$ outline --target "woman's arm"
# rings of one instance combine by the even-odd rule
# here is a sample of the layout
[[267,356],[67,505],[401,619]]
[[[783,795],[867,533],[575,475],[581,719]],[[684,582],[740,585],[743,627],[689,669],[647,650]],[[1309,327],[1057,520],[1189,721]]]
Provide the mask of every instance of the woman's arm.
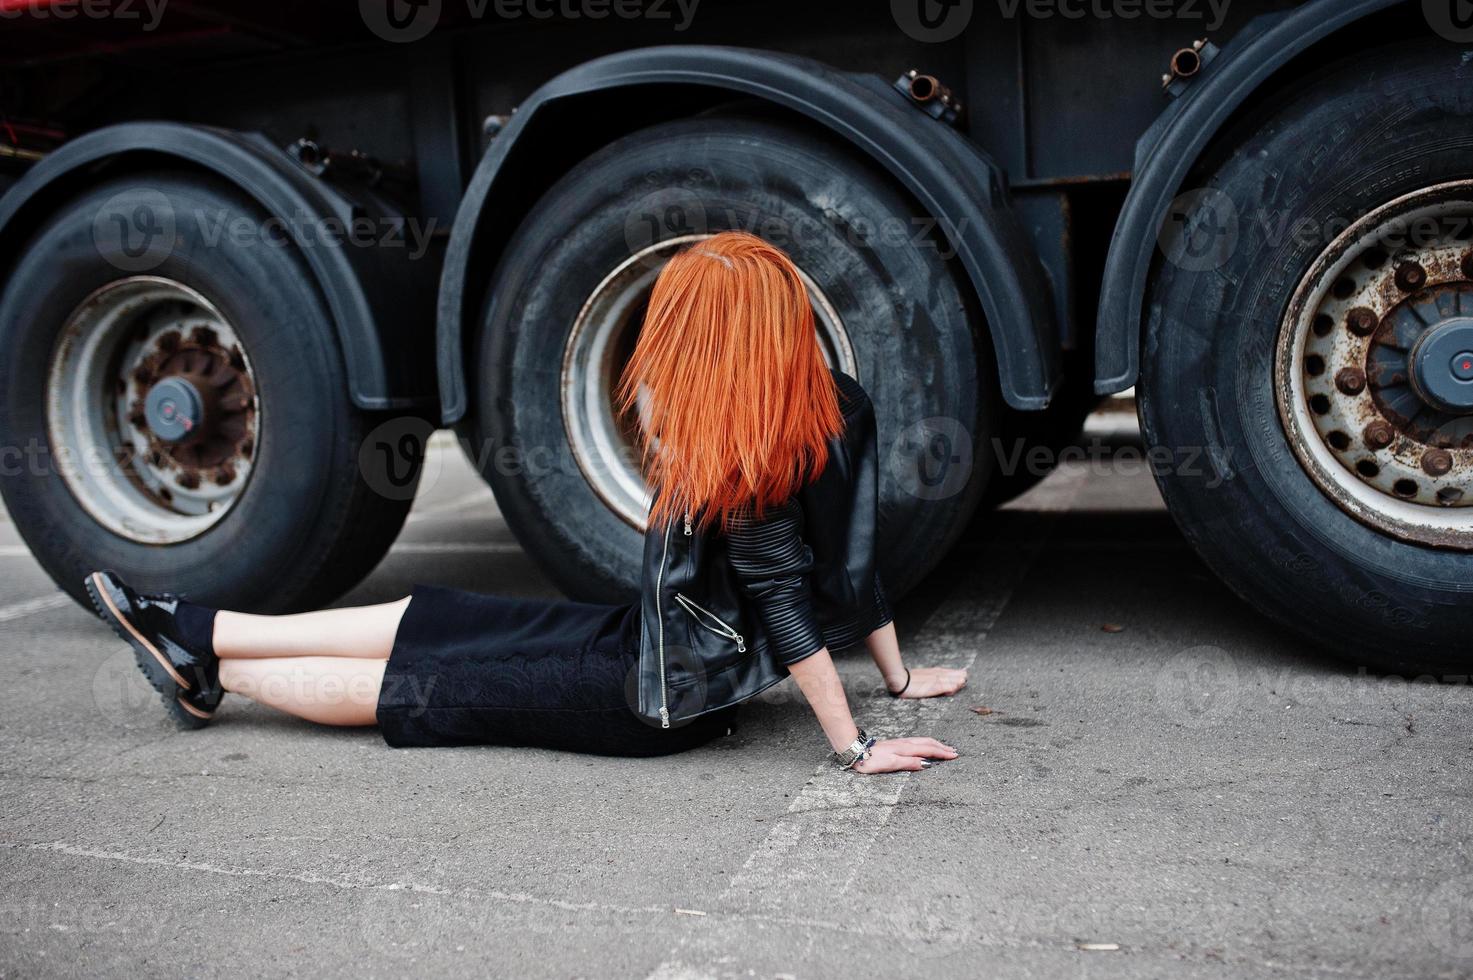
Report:
[[[826,647],[790,666],[790,671],[816,716],[835,753],[848,748],[858,736],[858,729],[851,714],[841,681]],[[932,759],[956,759],[957,751],[933,738],[915,737],[877,741],[866,758],[854,764],[855,771],[868,774],[930,768]]]
[[907,672],[902,658],[894,625],[892,620],[874,631],[865,639],[865,644],[882,676],[887,689],[894,694],[907,684]]
[[777,660],[789,666],[824,649],[824,641],[812,604],[808,576],[813,566],[812,552],[802,538],[803,514],[796,500],[790,500],[779,506],[769,508],[759,518],[749,510],[733,517],[727,527],[728,557],[740,587],[753,605]]
[[865,643],[891,694],[908,699],[916,699],[954,694],[966,685],[967,673],[965,669],[931,668],[917,668],[908,672],[903,662],[893,621],[875,630],[866,638]]
[[[729,559],[745,594],[753,602],[775,656],[788,667],[816,715],[832,747],[838,752],[851,746],[859,733],[849,709],[842,684],[826,647],[814,613],[807,577],[812,567],[812,553],[802,538],[803,515],[795,500],[764,512],[760,520],[748,513],[734,519],[727,530]],[[929,737],[878,741],[866,759],[853,765],[857,772],[872,773],[925,768],[931,758],[954,759],[956,751]]]
[[826,647],[814,654],[790,666],[790,672],[816,716],[834,751],[842,751],[853,743],[858,734],[858,728],[853,719],[841,681]]

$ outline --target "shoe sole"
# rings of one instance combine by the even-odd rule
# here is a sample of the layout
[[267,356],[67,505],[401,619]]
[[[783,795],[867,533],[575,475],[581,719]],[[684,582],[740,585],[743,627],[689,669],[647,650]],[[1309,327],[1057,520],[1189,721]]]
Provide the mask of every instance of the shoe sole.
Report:
[[[175,702],[181,709],[200,721],[210,721],[214,715],[210,712],[204,711],[187,702],[182,692],[176,697]],[[182,723],[188,721],[184,719],[179,719]]]
[[108,623],[115,633],[132,647],[139,666],[154,688],[162,694],[171,695],[168,682],[156,672],[161,668],[179,691],[192,691],[192,685],[182,677],[164,655],[124,616],[111,599],[103,585],[100,573],[94,571],[86,580],[85,584],[93,605],[99,616]]

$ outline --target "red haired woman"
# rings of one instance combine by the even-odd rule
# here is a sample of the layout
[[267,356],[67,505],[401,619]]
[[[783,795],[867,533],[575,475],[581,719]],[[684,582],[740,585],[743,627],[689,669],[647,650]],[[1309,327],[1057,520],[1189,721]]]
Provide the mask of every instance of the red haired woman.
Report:
[[640,602],[626,606],[519,600],[421,586],[397,603],[278,616],[212,610],[168,595],[140,595],[110,572],[94,572],[86,582],[99,613],[134,649],[140,666],[180,725],[192,728],[207,724],[227,691],[329,726],[378,724],[390,745],[529,745],[614,755],[660,755],[689,748],[731,731],[735,706],[791,673],[814,711],[839,764],[867,773],[920,769],[957,752],[932,738],[869,739],[853,719],[828,650],[864,643],[894,696],[912,698],[952,694],[966,682],[964,670],[905,669],[875,564],[877,467],[873,410],[856,380],[826,368],[815,335],[812,310],[799,272],[780,250],[749,234],[728,231],[677,253],[657,279],[639,341],[619,390],[626,409],[640,412],[652,498]]

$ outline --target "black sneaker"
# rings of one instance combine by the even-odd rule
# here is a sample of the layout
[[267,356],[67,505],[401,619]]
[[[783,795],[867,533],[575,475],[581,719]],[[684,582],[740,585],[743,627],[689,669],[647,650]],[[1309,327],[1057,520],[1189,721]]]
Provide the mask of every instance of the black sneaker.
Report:
[[138,665],[154,688],[162,694],[167,708],[179,727],[187,729],[201,728],[210,721],[224,694],[219,681],[219,659],[212,653],[196,649],[181,640],[174,618],[180,599],[172,594],[143,595],[133,591],[112,571],[96,571],[86,577],[85,586],[99,615],[123,639],[133,647]]

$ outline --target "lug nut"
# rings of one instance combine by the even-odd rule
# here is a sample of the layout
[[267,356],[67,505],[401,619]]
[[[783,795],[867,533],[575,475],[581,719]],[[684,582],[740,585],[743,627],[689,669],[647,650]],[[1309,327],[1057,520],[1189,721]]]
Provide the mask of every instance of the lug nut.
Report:
[[1374,451],[1386,448],[1395,440],[1395,430],[1390,423],[1384,420],[1378,419],[1368,424],[1363,431],[1363,440],[1366,446]]
[[1435,477],[1443,476],[1451,470],[1453,463],[1452,455],[1444,449],[1432,448],[1425,451],[1421,458],[1422,469],[1428,474]]
[[1362,369],[1355,367],[1344,367],[1336,374],[1335,381],[1337,388],[1342,392],[1348,395],[1356,395],[1365,389],[1366,377]]
[[1377,317],[1371,309],[1364,307],[1357,307],[1352,309],[1347,313],[1346,324],[1349,331],[1354,335],[1363,337],[1369,335],[1375,330],[1377,323]]
[[1414,262],[1407,262],[1398,266],[1395,275],[1395,282],[1401,290],[1408,292],[1421,288],[1426,283],[1426,273],[1422,266]]

